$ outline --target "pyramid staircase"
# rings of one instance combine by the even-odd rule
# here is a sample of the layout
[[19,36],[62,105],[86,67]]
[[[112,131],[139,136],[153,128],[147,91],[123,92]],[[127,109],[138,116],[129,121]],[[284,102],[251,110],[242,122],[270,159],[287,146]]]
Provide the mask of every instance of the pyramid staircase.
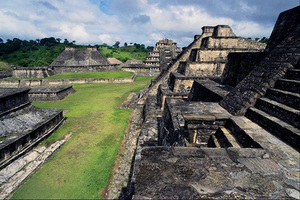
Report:
[[215,134],[211,136],[208,142],[208,147],[227,148],[231,147],[236,148],[263,148],[260,142],[263,135],[271,135],[276,137],[274,144],[278,139],[297,150],[298,152],[300,149],[300,69],[289,69],[286,73],[284,78],[277,81],[274,87],[267,90],[265,96],[258,99],[254,107],[250,107],[244,116],[235,116],[230,118],[226,123],[224,127],[219,127]]
[[248,109],[245,116],[285,142],[291,146],[298,150],[300,149],[300,73],[300,69],[289,69],[284,78],[277,81],[274,88],[268,89],[264,97],[258,99],[254,107]]

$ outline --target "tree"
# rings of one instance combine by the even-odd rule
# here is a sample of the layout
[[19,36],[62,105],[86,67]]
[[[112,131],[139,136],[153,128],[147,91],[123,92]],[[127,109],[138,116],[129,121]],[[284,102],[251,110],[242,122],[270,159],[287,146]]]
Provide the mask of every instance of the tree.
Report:
[[69,42],[66,38],[64,40],[64,44],[69,44]]
[[59,44],[61,40],[60,38],[56,38],[56,40]]
[[128,46],[127,42],[125,42],[124,45],[126,48]]
[[120,42],[118,41],[117,40],[113,46],[115,48],[119,48]]
[[3,42],[3,39],[1,37],[0,39],[0,44],[4,43]]

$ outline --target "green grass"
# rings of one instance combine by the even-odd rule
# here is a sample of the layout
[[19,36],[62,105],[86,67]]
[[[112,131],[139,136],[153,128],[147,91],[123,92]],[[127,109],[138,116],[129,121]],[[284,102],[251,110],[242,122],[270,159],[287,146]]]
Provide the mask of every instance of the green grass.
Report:
[[101,194],[109,182],[109,177],[128,123],[131,110],[127,109],[119,109],[119,105],[130,92],[134,91],[138,91],[151,81],[151,77],[137,77],[135,83],[109,84],[85,84],[72,86],[77,92],[61,101],[53,102],[34,102],[35,106],[46,108],[60,108],[68,111],[65,115],[67,118],[66,123],[47,139],[46,143],[50,143],[59,139],[69,133],[73,134],[70,140],[44,164],[42,168],[29,179],[17,190],[11,199],[95,199],[102,198]]
[[116,72],[107,71],[103,72],[85,72],[71,73],[67,73],[59,74],[45,78],[48,79],[61,79],[72,78],[76,79],[81,78],[123,78],[130,77],[134,74],[132,72],[120,71]]

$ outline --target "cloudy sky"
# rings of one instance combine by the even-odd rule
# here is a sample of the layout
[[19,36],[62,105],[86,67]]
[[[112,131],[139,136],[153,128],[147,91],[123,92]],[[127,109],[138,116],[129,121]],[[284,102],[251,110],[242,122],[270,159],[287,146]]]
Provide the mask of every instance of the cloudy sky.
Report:
[[220,24],[226,24],[231,26],[233,30],[238,36],[249,37],[269,37],[279,13],[283,11],[299,5],[299,0],[0,0],[0,36],[3,40],[15,38],[23,39],[27,40],[48,37],[52,37],[64,39],[75,40],[77,44],[100,44],[104,43],[113,44],[117,41],[129,43],[139,43],[152,46],[159,40],[165,38],[173,39],[180,47],[185,46],[191,43],[195,34],[201,34],[201,27],[207,25],[214,26]]

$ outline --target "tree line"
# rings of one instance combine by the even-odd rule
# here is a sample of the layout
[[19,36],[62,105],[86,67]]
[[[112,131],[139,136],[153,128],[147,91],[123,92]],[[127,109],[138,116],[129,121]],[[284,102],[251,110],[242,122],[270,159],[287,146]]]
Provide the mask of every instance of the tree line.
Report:
[[[77,45],[75,40],[62,39],[53,37],[47,37],[39,39],[31,40],[22,40],[18,38],[8,39],[5,41],[0,38],[0,60],[12,65],[25,67],[44,66],[49,66],[65,48],[65,46],[73,46],[81,48],[86,48],[86,45]],[[133,43],[129,43],[125,42],[123,46],[121,46],[119,41],[116,41],[114,45],[109,45],[105,43],[96,46],[101,50],[102,48],[110,50],[104,54],[107,57],[116,57],[124,62],[129,59],[140,59],[144,60],[148,53],[153,50],[153,46],[147,46],[146,48],[144,44]],[[126,55],[122,55],[123,51]]]

